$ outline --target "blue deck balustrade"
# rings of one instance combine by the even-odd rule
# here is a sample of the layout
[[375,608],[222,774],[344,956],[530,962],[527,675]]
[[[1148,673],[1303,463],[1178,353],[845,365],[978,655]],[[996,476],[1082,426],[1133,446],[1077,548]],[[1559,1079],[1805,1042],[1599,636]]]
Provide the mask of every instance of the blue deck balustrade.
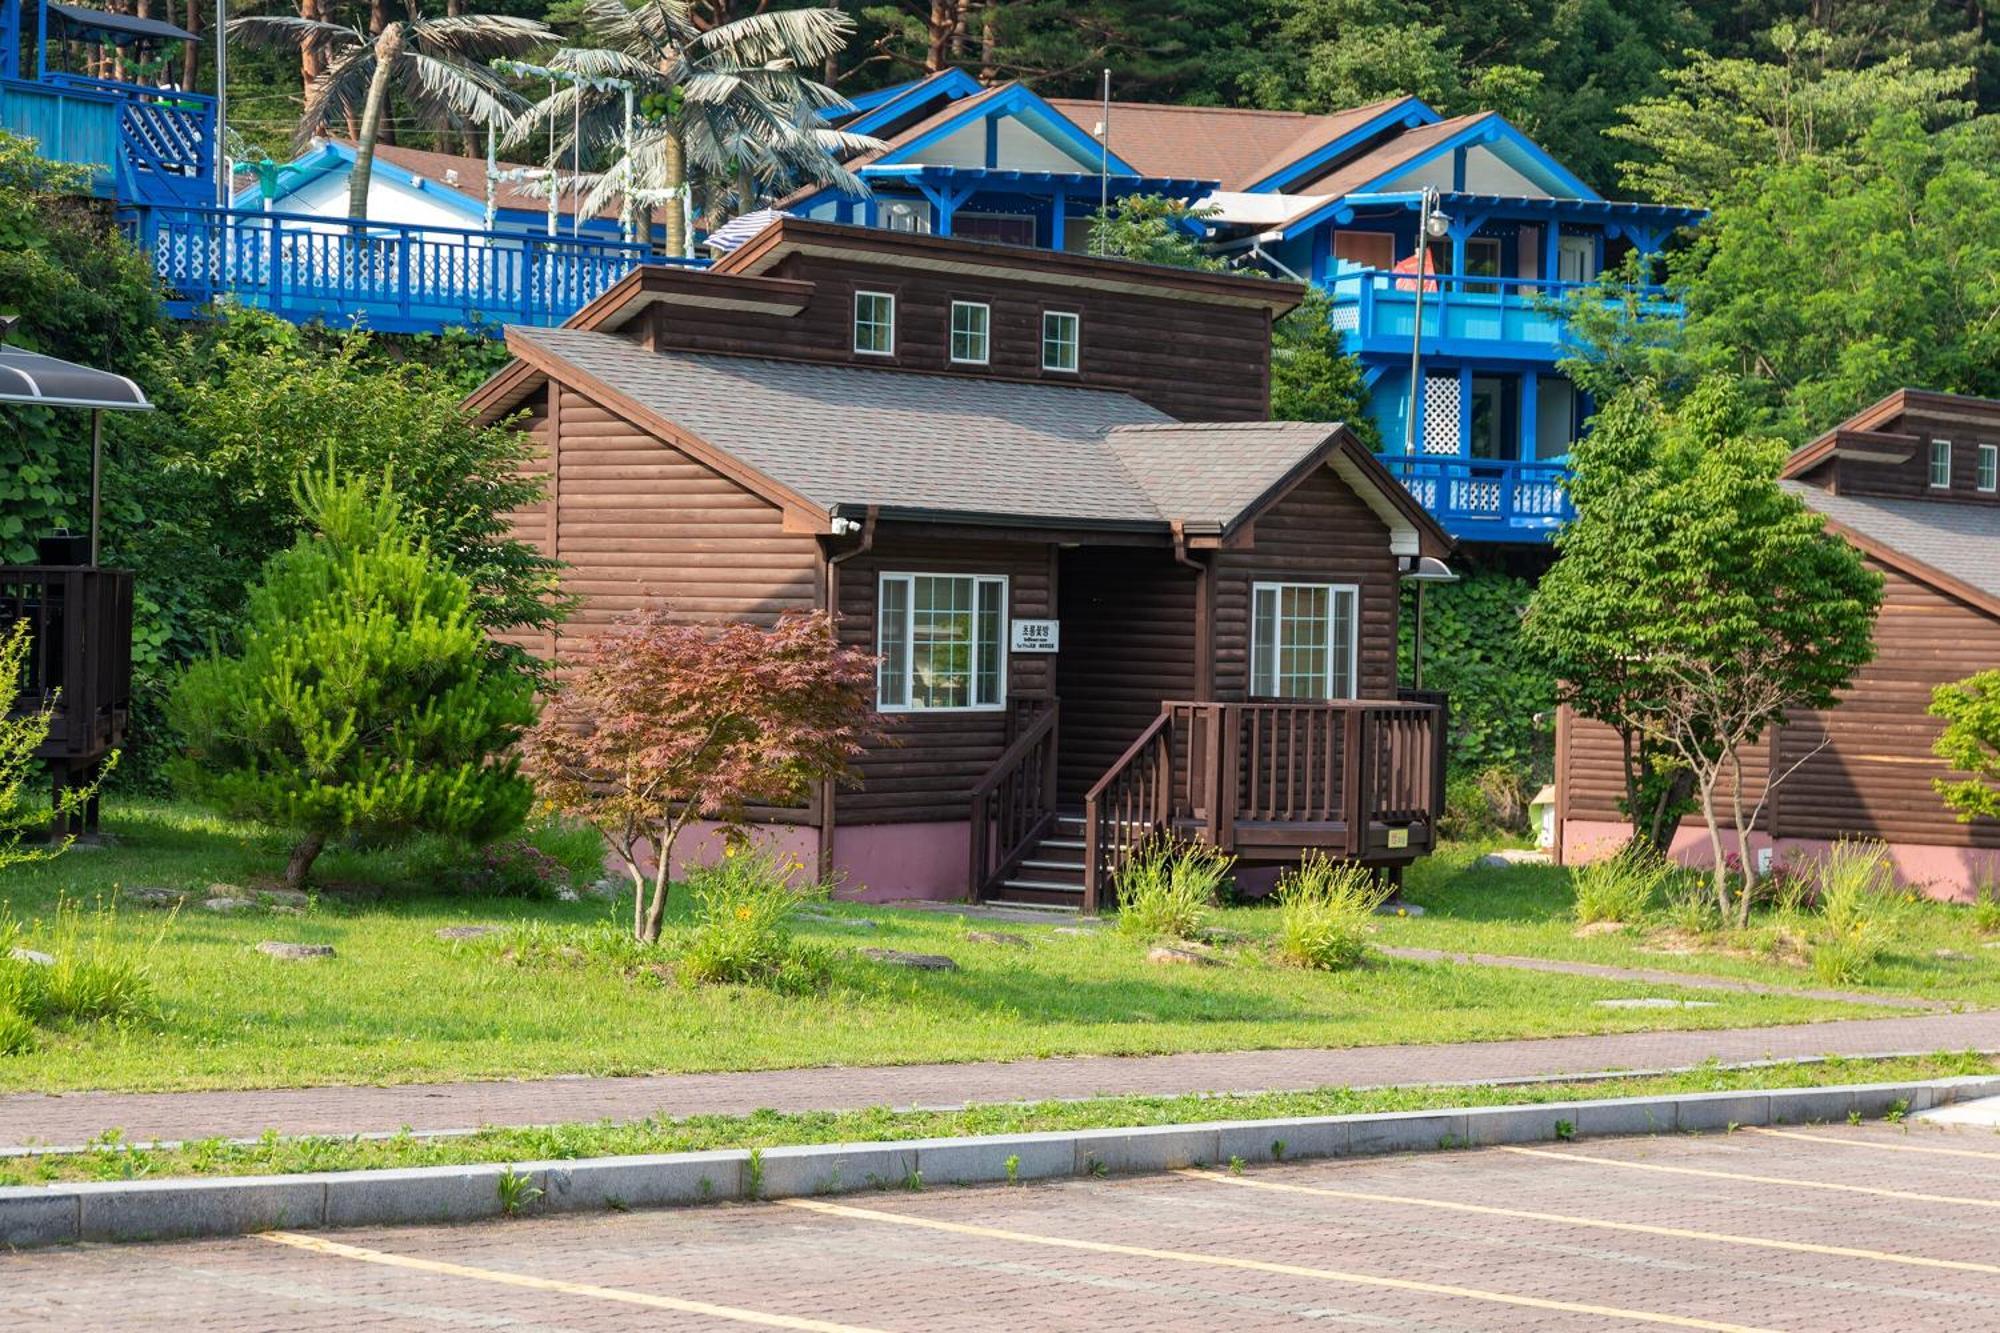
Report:
[[[1545,279],[1427,274],[1422,278],[1422,349],[1425,356],[1477,358],[1484,365],[1548,366],[1577,349],[1567,339],[1560,303],[1598,285]],[[1368,357],[1408,356],[1418,312],[1418,280],[1414,273],[1342,267],[1326,280],[1333,306],[1332,322],[1347,335],[1347,348]],[[1639,290],[1644,313],[1678,318],[1685,312],[1664,287],[1649,286]]]
[[144,207],[125,210],[134,241],[150,255],[177,315],[227,297],[298,323],[356,324],[383,332],[434,332],[450,326],[489,330],[508,323],[558,325],[642,263],[706,266],[705,260],[663,259],[639,244],[620,241],[338,219],[324,216],[199,207]]
[[1562,484],[1569,473],[1565,462],[1493,460],[1462,457],[1390,454],[1379,459],[1449,532],[1463,541],[1541,541],[1574,516],[1574,508]]

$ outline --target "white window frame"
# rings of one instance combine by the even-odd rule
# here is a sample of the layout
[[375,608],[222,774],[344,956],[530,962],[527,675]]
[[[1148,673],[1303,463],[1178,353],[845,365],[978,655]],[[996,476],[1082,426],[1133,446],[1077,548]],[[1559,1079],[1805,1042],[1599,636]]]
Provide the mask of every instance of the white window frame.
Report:
[[[1007,707],[1011,616],[1010,577],[1003,575],[915,570],[882,572],[878,577],[876,611],[876,651],[880,659],[876,670],[875,709],[884,714],[911,713],[930,714],[995,712]],[[963,580],[971,582],[975,628],[970,665],[971,692],[976,699],[982,667],[986,666],[977,637],[976,622],[981,586],[997,586],[1000,615],[994,647],[998,660],[994,676],[997,694],[992,700],[957,706],[938,706],[913,703],[915,618],[914,613],[914,584],[920,578]],[[883,620],[884,590],[891,582],[904,584],[901,654],[902,664],[902,691],[899,700],[883,700],[883,673],[890,661]]]
[[[896,315],[897,301],[894,293],[872,290],[857,289],[854,294],[852,326],[852,341],[854,354],[890,357],[895,356],[896,340]],[[865,298],[877,298],[887,302],[887,321],[868,320],[868,327],[886,326],[887,331],[887,348],[880,349],[862,346],[861,332],[863,327],[862,303]]]
[[1949,489],[1952,483],[1951,441],[1942,439],[1930,440],[1928,481],[1930,489]]
[[[984,366],[990,364],[991,342],[991,306],[982,302],[955,300],[951,304],[948,331],[948,354],[951,364]],[[961,332],[959,325],[960,311],[980,311],[978,337],[979,356],[975,357],[958,355],[958,342]],[[967,329],[964,334],[968,339],[973,335]]]
[[1978,446],[1976,485],[1981,493],[1994,493],[2000,489],[2000,445],[1983,443]]
[[[1260,692],[1258,687],[1267,675],[1274,690],[1277,683],[1277,664],[1260,662],[1256,631],[1259,603],[1266,593],[1278,598],[1286,590],[1311,590],[1328,592],[1328,604],[1326,656],[1327,670],[1322,701],[1359,698],[1359,652],[1361,632],[1360,586],[1356,584],[1289,580],[1252,582],[1247,626],[1249,675],[1247,692],[1252,699],[1302,698]],[[1344,596],[1349,599],[1348,618],[1350,633],[1346,656],[1349,691],[1345,694],[1334,694],[1334,682],[1337,646],[1333,639],[1338,618],[1335,612],[1338,601]],[[1272,651],[1282,653],[1283,645],[1274,639]]]
[[[1044,310],[1042,317],[1040,365],[1044,371],[1066,374],[1079,373],[1081,346],[1081,317],[1076,311]],[[1071,363],[1067,366],[1050,364],[1049,351],[1051,342],[1049,325],[1052,319],[1068,320],[1069,335],[1067,343]],[[1063,340],[1057,339],[1057,344],[1062,346]]]

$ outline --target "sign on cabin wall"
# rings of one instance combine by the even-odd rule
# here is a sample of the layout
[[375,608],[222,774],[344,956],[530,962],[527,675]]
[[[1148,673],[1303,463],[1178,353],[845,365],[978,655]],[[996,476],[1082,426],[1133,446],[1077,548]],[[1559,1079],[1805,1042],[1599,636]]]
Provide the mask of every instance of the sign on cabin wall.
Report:
[[1012,651],[1022,653],[1055,653],[1059,646],[1059,621],[1044,619],[1017,619],[1012,622]]

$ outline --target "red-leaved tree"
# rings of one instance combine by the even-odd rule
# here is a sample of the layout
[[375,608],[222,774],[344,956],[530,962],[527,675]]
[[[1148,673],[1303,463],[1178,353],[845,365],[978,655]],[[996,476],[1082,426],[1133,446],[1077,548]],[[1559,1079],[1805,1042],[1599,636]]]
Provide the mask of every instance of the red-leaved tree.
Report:
[[674,622],[658,608],[638,611],[592,642],[585,665],[554,692],[524,743],[525,764],[547,806],[597,827],[621,860],[634,886],[634,935],[643,942],[657,942],[670,889],[669,872],[675,840],[690,823],[705,818],[741,828],[747,805],[795,805],[820,781],[853,779],[852,762],[873,735],[873,656],[838,643],[831,618],[822,613],[785,617],[769,629],[738,623],[720,629]]

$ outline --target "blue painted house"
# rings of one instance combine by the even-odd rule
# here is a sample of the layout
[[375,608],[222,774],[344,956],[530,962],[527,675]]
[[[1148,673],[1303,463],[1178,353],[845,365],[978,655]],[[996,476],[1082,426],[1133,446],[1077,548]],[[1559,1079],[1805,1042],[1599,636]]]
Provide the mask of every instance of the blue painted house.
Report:
[[[1072,251],[1088,247],[1088,219],[1102,198],[1158,193],[1202,205],[1211,249],[1277,275],[1312,281],[1331,296],[1334,320],[1364,365],[1388,464],[1459,539],[1541,543],[1568,512],[1556,481],[1591,405],[1555,368],[1566,351],[1564,322],[1552,306],[1634,251],[1653,255],[1700,211],[1606,200],[1497,113],[1445,118],[1416,97],[1396,98],[1329,115],[1123,103],[1100,102],[1042,98],[1018,82],[983,89],[962,72],[949,71],[866,98],[844,124],[884,140],[885,147],[848,163],[875,191],[866,201],[819,189],[783,201],[794,214]],[[1427,208],[1434,218],[1420,281],[1416,237]],[[1642,294],[1664,318],[1680,313],[1662,290]]]

